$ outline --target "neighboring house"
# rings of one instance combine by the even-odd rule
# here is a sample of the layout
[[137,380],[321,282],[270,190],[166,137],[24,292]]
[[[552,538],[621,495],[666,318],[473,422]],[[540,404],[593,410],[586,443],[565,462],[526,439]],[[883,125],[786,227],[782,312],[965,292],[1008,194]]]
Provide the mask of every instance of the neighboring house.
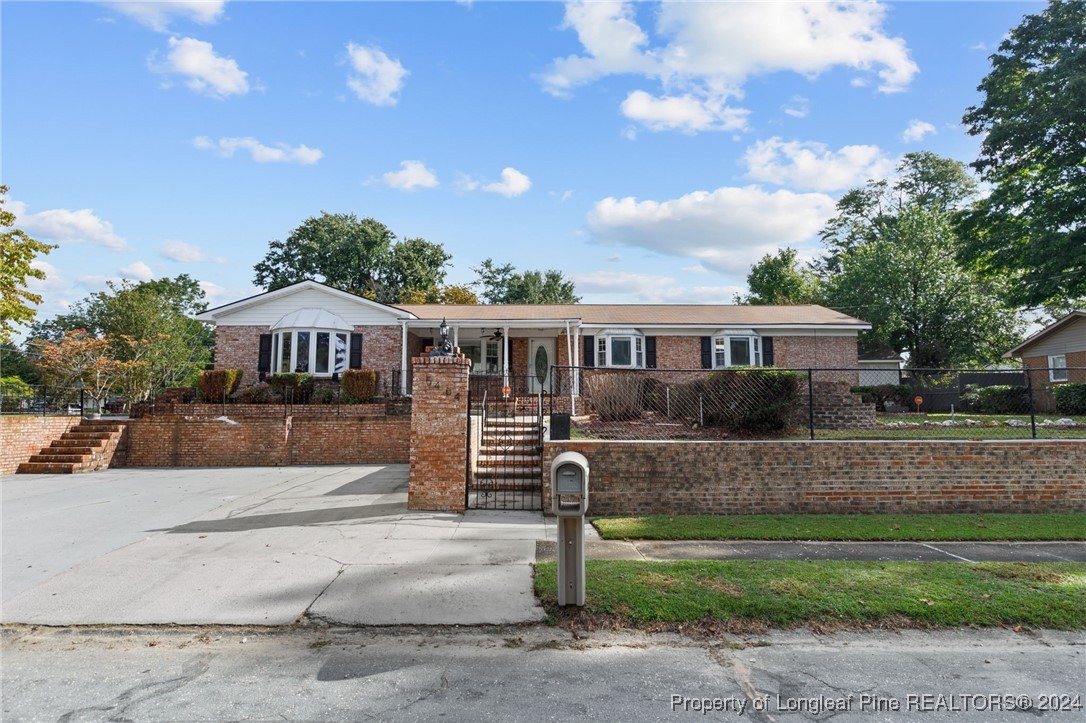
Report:
[[1044,328],[1005,354],[1004,358],[1021,358],[1025,368],[1044,371],[1030,372],[1034,385],[1050,385],[1065,382],[1086,382],[1086,310],[1073,312]]
[[[434,343],[442,319],[448,320],[451,342],[473,361],[472,373],[501,376],[505,384],[516,384],[516,393],[552,391],[551,365],[625,369],[707,369],[757,365],[797,368],[857,369],[857,333],[870,328],[870,324],[820,306],[630,305],[385,305],[309,280],[202,312],[196,318],[216,326],[216,367],[242,368],[246,385],[275,372],[305,372],[328,378],[349,368],[378,369],[382,384],[398,386],[401,392],[409,392],[409,360]],[[849,376],[835,371],[830,378]]]
[[896,385],[901,383],[901,370],[903,361],[900,355],[887,347],[876,351],[862,354],[858,357],[859,375],[859,385],[864,386]]

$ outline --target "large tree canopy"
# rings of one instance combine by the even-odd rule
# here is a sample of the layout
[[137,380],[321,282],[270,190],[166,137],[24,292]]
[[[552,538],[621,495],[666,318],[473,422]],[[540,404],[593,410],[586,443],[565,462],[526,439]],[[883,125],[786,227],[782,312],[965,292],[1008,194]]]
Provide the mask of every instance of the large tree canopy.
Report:
[[387,303],[398,303],[411,292],[426,292],[444,283],[448,261],[452,258],[441,245],[418,238],[396,242],[396,235],[383,224],[371,218],[358,219],[354,214],[331,214],[323,212],[318,216],[308,218],[283,241],[272,240],[265,258],[254,267],[256,284],[272,290],[311,278],[343,290]]
[[16,324],[25,324],[33,321],[37,311],[33,307],[42,302],[41,296],[29,291],[26,286],[28,278],[45,279],[44,271],[31,265],[39,254],[48,254],[54,246],[33,239],[21,230],[13,228],[16,219],[15,215],[3,207],[8,190],[8,186],[0,186],[0,343],[11,339]]
[[1041,14],[1027,16],[991,57],[992,69],[977,89],[985,95],[982,104],[969,108],[963,119],[970,134],[983,136],[980,156],[973,166],[993,187],[990,195],[979,202],[967,221],[971,235],[961,252],[989,276],[1012,276],[1012,299],[1034,307],[1086,295],[1086,67],[1086,2],[1054,0]]
[[872,323],[873,329],[860,335],[860,345],[865,352],[889,347],[898,353],[907,352],[912,368],[942,367],[995,361],[1019,340],[1021,328],[1017,311],[1005,304],[1006,287],[997,279],[985,280],[957,258],[962,244],[955,223],[976,192],[976,185],[963,164],[928,152],[906,154],[892,179],[876,180],[844,194],[837,204],[837,215],[828,221],[821,234],[827,253],[812,267],[800,267],[794,250],[787,248],[766,257],[752,267],[748,280],[751,293],[740,301],[747,303],[822,303]]
[[580,302],[580,297],[575,294],[574,282],[565,278],[560,270],[549,269],[544,272],[532,270],[517,273],[512,264],[495,265],[492,259],[488,258],[478,267],[473,268],[479,279],[474,283],[481,288],[481,294],[486,303],[493,304],[572,304]]

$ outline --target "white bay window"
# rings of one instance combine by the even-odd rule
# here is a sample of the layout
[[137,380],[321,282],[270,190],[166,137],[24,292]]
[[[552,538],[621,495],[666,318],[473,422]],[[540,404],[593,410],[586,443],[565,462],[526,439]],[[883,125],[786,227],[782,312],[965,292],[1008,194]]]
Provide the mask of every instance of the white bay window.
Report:
[[334,373],[342,373],[347,369],[349,336],[347,332],[331,331],[312,329],[278,331],[274,333],[272,345],[273,373],[308,373],[317,376],[330,376]]
[[745,330],[736,332],[728,331],[713,337],[713,368],[739,367],[746,366],[762,366],[761,338],[752,330]]
[[607,330],[596,335],[596,367],[631,368],[644,368],[644,337],[640,332],[632,331]]

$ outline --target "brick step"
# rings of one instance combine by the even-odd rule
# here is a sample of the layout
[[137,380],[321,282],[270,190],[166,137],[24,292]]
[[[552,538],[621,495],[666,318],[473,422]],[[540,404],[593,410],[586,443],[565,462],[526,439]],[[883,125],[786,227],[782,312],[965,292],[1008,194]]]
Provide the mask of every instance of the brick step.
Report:
[[523,443],[484,443],[480,446],[479,455],[510,454],[527,454],[541,456],[541,450],[535,444]]
[[81,464],[73,463],[56,463],[26,462],[20,464],[17,469],[17,473],[22,474],[71,474],[79,471],[83,471]]
[[108,432],[69,431],[62,434],[61,439],[68,440],[111,440],[112,434]]
[[476,463],[480,467],[513,466],[520,465],[526,466],[530,465],[534,467],[540,466],[541,459],[540,455],[507,454],[503,455],[480,455]]
[[73,447],[57,447],[52,446],[43,448],[39,451],[38,455],[91,455],[103,451],[103,447],[91,447],[87,446]]
[[538,422],[532,421],[488,418],[487,423],[488,427],[516,428],[535,429],[539,428]]
[[117,432],[123,430],[124,425],[113,421],[103,420],[92,420],[82,419],[77,426],[77,429],[91,431],[106,431]]
[[105,446],[107,440],[90,439],[92,440],[82,439],[57,439],[50,442],[50,447],[55,449],[60,448],[73,448],[100,449]]
[[29,462],[36,463],[73,463],[77,464],[85,462],[91,459],[92,455],[88,454],[37,454],[30,457]]
[[541,477],[542,471],[540,467],[531,467],[527,468],[517,468],[513,469],[499,468],[483,468],[476,471],[475,476],[478,479],[524,480],[533,480],[537,482]]

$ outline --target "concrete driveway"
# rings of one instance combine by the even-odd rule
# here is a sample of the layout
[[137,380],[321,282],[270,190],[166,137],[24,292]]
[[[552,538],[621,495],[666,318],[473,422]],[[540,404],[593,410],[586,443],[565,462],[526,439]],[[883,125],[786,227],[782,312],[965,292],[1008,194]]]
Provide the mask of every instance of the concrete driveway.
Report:
[[537,541],[554,537],[554,526],[539,513],[471,512],[465,515],[407,512],[407,466],[392,466],[112,470],[86,475],[15,475],[3,477],[2,621],[6,623],[71,624],[290,624],[307,617],[338,625],[524,623],[544,617],[532,591],[531,569]]

